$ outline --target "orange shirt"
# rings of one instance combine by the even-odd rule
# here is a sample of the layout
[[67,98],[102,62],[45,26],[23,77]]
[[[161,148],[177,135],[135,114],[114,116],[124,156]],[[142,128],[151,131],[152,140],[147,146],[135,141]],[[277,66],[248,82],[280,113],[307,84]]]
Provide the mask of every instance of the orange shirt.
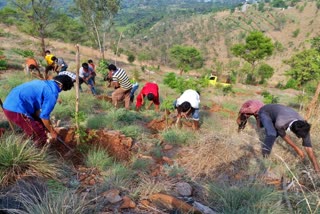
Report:
[[36,60],[32,58],[27,58],[26,61],[26,63],[28,66],[33,65],[37,67],[38,67],[38,64]]

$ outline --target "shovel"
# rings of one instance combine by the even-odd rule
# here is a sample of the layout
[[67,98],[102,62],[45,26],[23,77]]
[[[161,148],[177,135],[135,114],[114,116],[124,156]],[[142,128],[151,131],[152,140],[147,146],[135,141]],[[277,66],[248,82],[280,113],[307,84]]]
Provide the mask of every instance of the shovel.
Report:
[[[5,116],[7,119],[9,123],[10,127],[13,132],[15,131],[14,128],[13,124],[12,123],[6,116],[5,114]],[[4,113],[3,103],[0,97],[0,102],[1,108],[3,111]]]

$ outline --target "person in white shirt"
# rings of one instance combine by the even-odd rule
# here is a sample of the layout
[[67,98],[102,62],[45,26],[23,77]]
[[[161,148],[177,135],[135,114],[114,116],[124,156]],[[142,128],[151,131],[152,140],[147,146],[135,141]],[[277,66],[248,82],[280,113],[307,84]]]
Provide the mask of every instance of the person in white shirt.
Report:
[[200,116],[199,111],[200,98],[200,94],[196,91],[191,89],[187,89],[189,90],[184,91],[182,95],[174,102],[174,106],[178,113],[177,118],[176,125],[178,125],[180,121],[181,117],[188,118],[191,114],[193,121],[192,129],[196,130],[200,129],[199,128],[199,120]]

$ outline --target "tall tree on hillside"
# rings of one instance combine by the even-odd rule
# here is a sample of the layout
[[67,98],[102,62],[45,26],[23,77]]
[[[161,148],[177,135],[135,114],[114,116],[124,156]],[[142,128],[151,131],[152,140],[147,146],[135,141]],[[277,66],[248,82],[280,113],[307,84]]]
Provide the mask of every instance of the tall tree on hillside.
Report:
[[254,72],[257,64],[261,61],[267,57],[272,55],[274,49],[274,45],[271,40],[271,39],[264,35],[262,32],[258,31],[253,31],[247,36],[245,40],[245,44],[237,44],[232,46],[231,49],[232,53],[236,56],[241,58],[248,62],[251,66],[251,70],[248,74],[247,79],[251,79],[250,78],[254,79]]
[[170,50],[170,55],[171,59],[180,70],[180,74],[181,76],[183,72],[188,72],[189,70],[193,68],[194,69],[201,68],[203,65],[204,60],[201,54],[196,48],[187,46],[175,45]]
[[41,41],[41,48],[44,56],[45,54],[45,39],[48,35],[49,27],[54,21],[57,16],[54,9],[54,0],[9,0],[9,5],[16,11],[16,15],[17,21],[20,27],[26,32],[36,37],[39,37]]
[[106,40],[106,34],[110,29],[113,23],[113,19],[114,15],[118,12],[120,5],[120,0],[110,0],[106,1],[94,0],[90,1],[86,0],[75,0],[76,6],[80,10],[82,19],[91,30],[88,32],[92,33],[94,39],[100,50],[101,58],[104,59],[104,51]]

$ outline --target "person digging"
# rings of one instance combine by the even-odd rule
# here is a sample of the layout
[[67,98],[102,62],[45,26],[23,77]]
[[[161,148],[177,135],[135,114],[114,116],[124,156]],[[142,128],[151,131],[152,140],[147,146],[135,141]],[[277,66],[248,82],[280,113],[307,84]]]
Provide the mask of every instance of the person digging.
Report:
[[174,107],[177,111],[177,119],[175,124],[180,127],[181,123],[180,122],[181,118],[186,118],[186,119],[192,116],[193,121],[192,126],[193,130],[198,130],[199,128],[199,121],[200,115],[199,113],[200,95],[197,91],[191,89],[187,89],[174,103]]
[[264,127],[266,135],[262,147],[262,153],[263,157],[268,157],[270,154],[275,141],[278,136],[279,136],[288,144],[294,149],[301,159],[304,159],[305,156],[303,152],[293,141],[286,133],[286,131],[292,131],[298,138],[302,138],[302,144],[315,170],[319,175],[320,169],[319,165],[312,148],[311,140],[310,135],[310,131],[311,125],[306,121],[293,109],[289,107],[283,105],[277,104],[268,104],[263,106],[259,109],[257,117],[259,122],[258,127],[260,128]]
[[19,126],[24,131],[25,135],[35,142],[35,147],[43,147],[47,141],[47,136],[46,132],[48,131],[53,139],[57,141],[58,136],[50,121],[50,115],[53,110],[58,98],[59,92],[70,90],[73,86],[73,81],[68,75],[59,75],[50,80],[34,80],[20,85],[12,89],[6,98],[3,104],[3,110],[8,120]]

